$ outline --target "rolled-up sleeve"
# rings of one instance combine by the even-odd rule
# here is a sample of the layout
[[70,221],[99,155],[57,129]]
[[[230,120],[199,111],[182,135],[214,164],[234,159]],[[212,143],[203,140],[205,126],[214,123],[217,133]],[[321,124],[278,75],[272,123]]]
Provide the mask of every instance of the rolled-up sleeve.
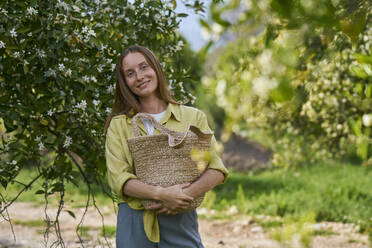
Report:
[[[224,175],[224,178],[223,183],[225,183],[227,179],[229,173],[225,166],[224,165],[219,155],[216,150],[216,146],[217,142],[214,135],[212,136],[211,147],[211,153],[212,157],[211,161],[208,166],[209,169],[213,169],[221,171]],[[209,126],[208,123],[206,115],[201,111],[198,120],[198,124],[200,129],[206,131],[212,131]]]
[[121,138],[118,133],[115,126],[114,120],[112,120],[109,127],[106,135],[105,150],[106,161],[108,182],[110,187],[117,196],[123,200],[127,202],[127,196],[123,194],[123,186],[129,179],[133,179],[137,178],[133,172],[133,166],[131,166],[127,159],[125,149],[129,150],[129,149],[126,143],[126,140]]

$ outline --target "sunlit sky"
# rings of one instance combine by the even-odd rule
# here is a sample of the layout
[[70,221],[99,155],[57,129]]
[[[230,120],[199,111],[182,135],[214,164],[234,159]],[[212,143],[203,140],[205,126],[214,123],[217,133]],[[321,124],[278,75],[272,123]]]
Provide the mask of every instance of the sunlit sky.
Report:
[[199,23],[199,19],[203,18],[207,18],[208,8],[209,4],[212,0],[206,0],[202,2],[204,2],[206,7],[205,10],[207,12],[200,14],[195,14],[193,10],[184,6],[184,5],[181,0],[177,0],[177,4],[176,13],[185,13],[189,15],[188,17],[182,19],[181,23],[180,24],[180,30],[181,34],[185,36],[188,41],[189,41],[192,49],[196,51],[200,49],[206,42],[202,37],[201,32],[201,26]]

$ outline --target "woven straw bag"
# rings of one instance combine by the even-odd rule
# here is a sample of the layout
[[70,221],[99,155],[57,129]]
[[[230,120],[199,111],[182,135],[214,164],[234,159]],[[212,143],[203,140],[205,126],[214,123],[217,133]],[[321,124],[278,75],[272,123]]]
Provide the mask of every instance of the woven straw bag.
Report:
[[[156,121],[152,116],[145,113],[139,113],[132,118],[132,124],[134,131],[134,137],[127,139],[128,144],[134,161],[135,173],[139,180],[147,184],[166,187],[195,181],[201,175],[203,171],[199,171],[196,162],[192,160],[190,154],[192,149],[197,149],[201,151],[209,150],[211,145],[212,132],[201,131],[198,127],[190,125],[185,132],[178,132],[170,130]],[[140,134],[137,123],[140,116],[150,120],[155,128],[159,130],[160,134],[147,136],[140,136]],[[194,199],[190,206],[186,211],[190,211],[200,206],[204,196],[201,196]],[[157,201],[152,200],[142,200],[144,207],[148,208]]]

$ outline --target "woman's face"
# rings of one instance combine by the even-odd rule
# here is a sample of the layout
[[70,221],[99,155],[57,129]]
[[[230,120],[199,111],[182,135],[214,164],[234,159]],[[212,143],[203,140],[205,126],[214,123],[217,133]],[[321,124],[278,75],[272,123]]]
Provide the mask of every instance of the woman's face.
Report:
[[130,53],[124,57],[122,64],[126,82],[131,91],[136,95],[141,98],[148,97],[152,95],[156,95],[156,90],[158,86],[158,82],[156,73],[147,62],[146,58],[142,54],[138,52],[133,52],[135,53]]

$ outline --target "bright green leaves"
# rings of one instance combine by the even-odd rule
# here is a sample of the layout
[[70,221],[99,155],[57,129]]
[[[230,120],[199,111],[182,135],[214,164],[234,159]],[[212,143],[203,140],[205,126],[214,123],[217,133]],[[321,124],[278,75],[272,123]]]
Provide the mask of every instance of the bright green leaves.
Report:
[[[343,0],[337,1],[267,0],[253,1],[239,2],[237,6],[232,7],[236,1],[231,1],[224,5],[212,5],[212,22],[201,22],[206,31],[213,33],[213,25],[218,25],[223,29],[218,32],[219,36],[226,34],[232,35],[237,38],[220,50],[210,77],[204,80],[205,87],[214,87],[217,100],[217,104],[225,110],[225,132],[235,132],[246,134],[253,128],[259,128],[272,136],[273,164],[285,167],[332,158],[343,158],[356,155],[364,161],[372,161],[372,150],[370,144],[372,136],[368,128],[372,111],[372,91],[371,76],[372,72],[371,41],[372,33],[371,29],[372,7],[370,1],[358,0],[349,1]],[[231,12],[237,16],[230,26],[224,26],[219,22],[219,18],[227,18]],[[354,124],[349,120],[362,120],[368,125]],[[356,152],[353,146],[359,146]]]

